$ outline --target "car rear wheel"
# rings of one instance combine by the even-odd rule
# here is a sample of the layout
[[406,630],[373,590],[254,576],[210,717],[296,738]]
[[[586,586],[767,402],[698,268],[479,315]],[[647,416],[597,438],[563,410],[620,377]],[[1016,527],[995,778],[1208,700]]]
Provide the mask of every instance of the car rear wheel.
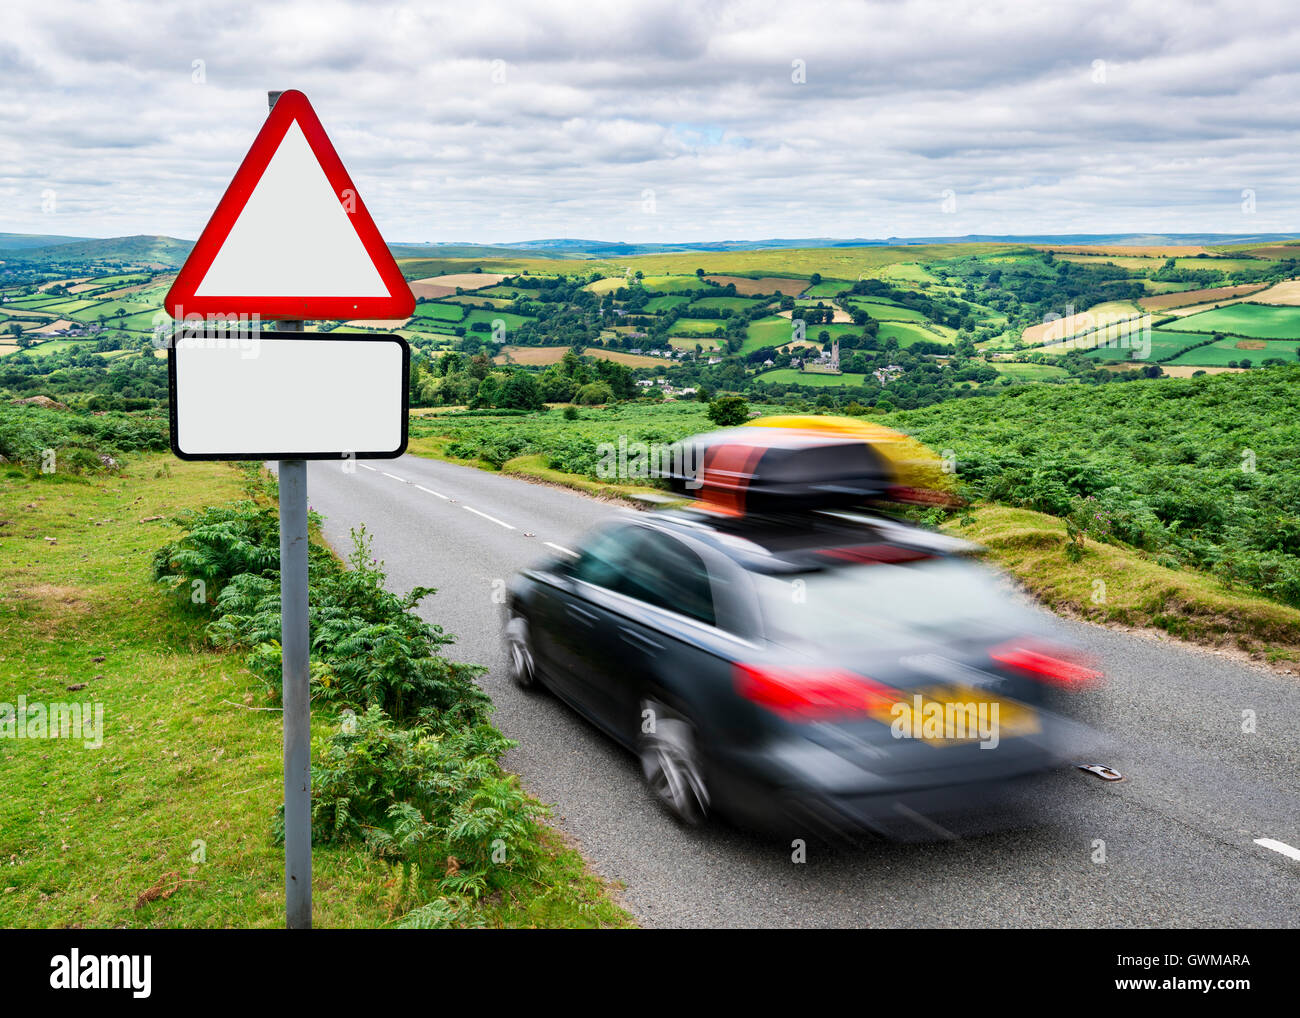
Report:
[[708,816],[710,800],[695,736],[695,730],[688,718],[655,700],[644,698],[641,702],[642,732],[637,749],[644,776],[652,793],[671,814],[683,823],[694,826],[703,823]]
[[508,622],[505,631],[510,677],[515,684],[522,688],[535,688],[537,684],[537,675],[535,658],[533,653],[529,628],[527,620],[520,616],[514,616]]

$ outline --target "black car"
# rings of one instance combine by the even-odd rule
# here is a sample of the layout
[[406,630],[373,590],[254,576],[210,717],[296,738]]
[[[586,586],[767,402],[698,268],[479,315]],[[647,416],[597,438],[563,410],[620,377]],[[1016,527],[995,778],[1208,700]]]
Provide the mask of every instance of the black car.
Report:
[[968,543],[880,516],[854,511],[817,511],[729,516],[695,508],[626,515],[594,533],[573,556],[560,556],[517,575],[508,591],[505,628],[513,679],[527,688],[540,682],[637,755],[651,790],[674,816],[695,824],[716,810],[748,826],[829,834],[873,833],[895,838],[943,836],[962,830],[961,819],[993,812],[1031,777],[1057,765],[1078,746],[1083,730],[1064,716],[1065,705],[1100,676],[1051,635],[1045,616],[1022,603],[1000,575],[974,560]]

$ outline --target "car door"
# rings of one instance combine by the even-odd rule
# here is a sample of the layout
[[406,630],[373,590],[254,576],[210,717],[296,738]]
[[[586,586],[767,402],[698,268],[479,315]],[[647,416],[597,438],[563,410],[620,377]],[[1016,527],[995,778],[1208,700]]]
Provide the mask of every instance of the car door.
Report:
[[579,549],[577,558],[566,571],[565,582],[558,584],[549,600],[546,622],[552,683],[558,692],[585,713],[598,720],[598,705],[593,702],[593,692],[600,687],[589,678],[594,671],[605,668],[604,648],[601,644],[602,628],[600,602],[602,591],[616,590],[622,580],[632,549],[632,537],[636,528],[630,524],[617,524],[598,533]]
[[584,696],[614,735],[629,741],[634,739],[640,720],[640,701],[648,686],[666,671],[688,668],[700,637],[700,623],[710,628],[716,623],[709,575],[700,556],[673,535],[648,527],[637,527],[629,542],[617,584],[593,598],[591,606],[596,612],[591,667],[583,676]]

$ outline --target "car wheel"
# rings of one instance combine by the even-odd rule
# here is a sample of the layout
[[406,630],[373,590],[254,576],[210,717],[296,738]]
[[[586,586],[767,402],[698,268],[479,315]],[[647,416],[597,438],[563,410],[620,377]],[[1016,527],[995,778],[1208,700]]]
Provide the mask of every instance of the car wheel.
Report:
[[653,730],[640,735],[638,753],[645,778],[652,793],[671,814],[683,823],[694,826],[702,823],[708,817],[710,798],[704,778],[704,770],[697,746],[694,727],[686,717],[655,700],[643,699],[640,704],[643,729],[648,722]]
[[510,677],[515,684],[522,688],[535,688],[537,684],[537,672],[535,658],[533,653],[529,628],[527,620],[520,616],[513,616],[506,625],[505,632]]

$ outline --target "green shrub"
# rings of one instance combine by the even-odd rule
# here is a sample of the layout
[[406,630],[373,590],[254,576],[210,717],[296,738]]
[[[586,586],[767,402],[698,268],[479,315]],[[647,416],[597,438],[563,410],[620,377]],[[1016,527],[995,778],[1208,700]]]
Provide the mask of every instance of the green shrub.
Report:
[[[545,809],[520,788],[516,777],[503,771],[497,759],[514,745],[486,722],[467,726],[436,715],[406,728],[398,727],[382,710],[373,707],[361,715],[345,716],[338,732],[312,745],[312,819],[314,844],[361,842],[379,857],[430,874],[438,872],[437,890],[452,897],[479,898],[513,873],[533,873],[541,859],[538,823]],[[282,821],[275,832],[282,838]]]

